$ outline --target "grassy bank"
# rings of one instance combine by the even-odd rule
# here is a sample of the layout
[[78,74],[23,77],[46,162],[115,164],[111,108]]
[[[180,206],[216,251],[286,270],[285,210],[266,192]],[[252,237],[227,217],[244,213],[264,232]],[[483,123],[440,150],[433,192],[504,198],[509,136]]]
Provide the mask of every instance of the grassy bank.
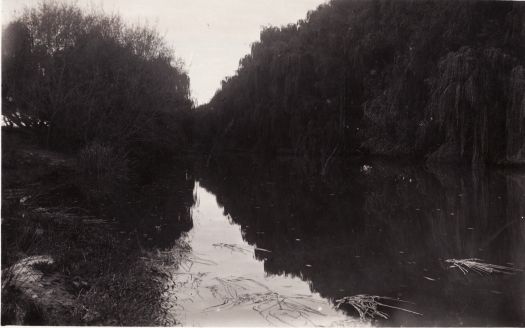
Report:
[[104,193],[96,183],[88,184],[76,157],[44,150],[23,133],[2,131],[2,324],[89,325],[161,325],[175,323],[167,317],[167,308],[163,301],[162,291],[166,284],[166,276],[143,259],[144,250],[137,231],[121,231],[107,209],[112,200],[110,194]]

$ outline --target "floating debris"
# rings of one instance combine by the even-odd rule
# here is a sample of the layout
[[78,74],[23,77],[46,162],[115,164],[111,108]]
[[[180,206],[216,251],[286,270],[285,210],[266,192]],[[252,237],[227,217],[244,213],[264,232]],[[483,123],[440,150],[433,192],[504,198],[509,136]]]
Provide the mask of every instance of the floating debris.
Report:
[[424,278],[430,281],[436,281],[436,279],[425,276],[423,276]]
[[[253,249],[247,248],[237,244],[219,243],[215,243],[211,246],[222,248],[225,248],[233,252],[246,253],[251,253]],[[254,247],[253,251],[258,251],[271,253],[271,251],[263,248]]]
[[39,207],[32,210],[36,213],[44,218],[53,220],[54,221],[77,221],[81,220],[89,223],[89,219],[90,220],[96,219],[92,216],[88,215],[87,214],[86,210],[76,207],[69,207],[65,208],[55,207],[51,207],[47,208],[43,207]]
[[102,219],[97,219],[95,218],[91,219],[87,218],[89,219],[83,219],[82,222],[86,224],[107,224],[107,221],[106,221]]
[[21,198],[20,201],[21,204],[25,203],[25,202],[31,198],[31,196],[25,196]]
[[[298,295],[288,296],[282,295],[272,290],[263,284],[253,279],[241,277],[223,278],[216,277],[217,285],[207,287],[220,302],[219,304],[206,308],[205,312],[215,311],[218,312],[243,305],[248,305],[269,323],[273,325],[294,325],[299,319],[303,324],[314,324],[312,321],[312,316],[326,316],[319,309],[320,305],[324,304],[313,299],[308,295]],[[316,303],[315,307],[306,305],[302,301],[310,303]]]
[[372,168],[372,166],[368,165],[364,164],[366,165],[363,165],[360,169],[361,172],[365,174],[371,173],[370,172]]
[[367,295],[359,294],[361,295],[350,296],[344,297],[335,301],[335,306],[338,308],[345,304],[347,304],[351,306],[358,312],[361,319],[364,320],[368,318],[373,319],[377,317],[388,319],[388,315],[384,312],[378,309],[379,306],[384,307],[396,309],[406,312],[418,315],[422,315],[422,314],[403,308],[383,303],[385,301],[400,302],[405,303],[409,303],[409,302],[388,297],[375,296]]
[[158,268],[165,266],[177,265],[181,269],[187,272],[190,271],[194,264],[209,265],[217,265],[217,263],[211,260],[204,258],[198,256],[191,251],[191,247],[183,241],[178,241],[173,249],[165,251],[156,250],[155,252],[150,251],[145,253],[146,256],[140,257],[142,260],[156,264]]
[[215,243],[211,245],[215,247],[224,248],[229,250],[232,252],[246,253],[250,253],[252,251],[249,249],[236,244],[220,243]]
[[499,274],[514,274],[518,272],[523,272],[523,270],[507,266],[498,265],[486,263],[482,260],[474,258],[468,259],[448,259],[444,261],[447,263],[451,263],[450,268],[457,268],[465,275],[471,271],[475,272],[481,275],[498,273]]

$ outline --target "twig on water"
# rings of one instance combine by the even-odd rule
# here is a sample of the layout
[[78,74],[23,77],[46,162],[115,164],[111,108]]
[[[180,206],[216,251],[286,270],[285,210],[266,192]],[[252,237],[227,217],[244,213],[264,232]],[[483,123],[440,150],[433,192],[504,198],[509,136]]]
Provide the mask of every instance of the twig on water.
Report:
[[[248,278],[239,277],[235,278],[215,278],[219,284],[215,286],[208,287],[215,297],[222,302],[214,306],[209,307],[204,311],[220,311],[230,309],[237,306],[244,305],[251,305],[254,310],[270,324],[284,325],[293,325],[291,321],[295,321],[301,319],[305,323],[313,324],[311,317],[313,315],[322,316],[326,315],[316,309],[302,303],[301,300],[311,303],[318,303],[317,301],[308,296],[295,295],[291,296],[285,296],[271,290],[263,284],[255,280]],[[256,292],[253,290],[260,290]]]
[[335,304],[337,308],[341,307],[343,304],[347,304],[351,306],[358,312],[361,319],[364,320],[367,318],[372,318],[380,317],[388,320],[388,314],[378,309],[379,306],[396,309],[406,312],[418,315],[422,315],[420,313],[403,308],[383,303],[385,300],[397,302],[409,303],[410,302],[399,300],[394,298],[377,296],[367,295],[361,295],[350,296],[344,297],[335,301]]
[[522,272],[523,270],[511,267],[486,263],[479,259],[473,258],[468,259],[448,259],[444,261],[447,263],[451,263],[450,268],[457,268],[465,275],[470,272],[475,272],[481,275],[492,274],[496,273],[499,274],[514,274],[518,272]]
[[[216,243],[212,245],[215,247],[225,248],[228,249],[233,252],[247,253],[251,253],[252,251],[251,249],[243,247],[239,245],[235,244],[220,243]],[[253,250],[261,251],[270,253],[272,251],[262,248],[255,247]]]
[[214,247],[225,248],[231,251],[232,252],[246,253],[250,253],[251,252],[250,249],[246,248],[243,247],[236,244],[218,243],[214,243],[213,245]]

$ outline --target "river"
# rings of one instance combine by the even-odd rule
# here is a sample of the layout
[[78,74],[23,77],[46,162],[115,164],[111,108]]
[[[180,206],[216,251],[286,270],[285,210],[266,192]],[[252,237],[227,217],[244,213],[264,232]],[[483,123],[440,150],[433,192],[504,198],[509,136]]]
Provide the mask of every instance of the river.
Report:
[[[335,164],[329,175],[322,177],[311,175],[306,167],[291,161],[279,161],[263,164],[256,161],[235,159],[206,167],[202,164],[185,176],[193,185],[193,200],[187,211],[193,224],[168,248],[164,247],[161,252],[177,254],[178,263],[162,267],[171,275],[171,288],[166,288],[167,300],[172,306],[171,313],[179,324],[193,326],[436,326],[523,326],[525,322],[525,274],[521,270],[525,268],[525,173],[517,171],[489,170],[484,171],[378,163]],[[477,262],[502,266],[501,272],[480,272],[475,269],[455,266],[451,260],[473,259]]]

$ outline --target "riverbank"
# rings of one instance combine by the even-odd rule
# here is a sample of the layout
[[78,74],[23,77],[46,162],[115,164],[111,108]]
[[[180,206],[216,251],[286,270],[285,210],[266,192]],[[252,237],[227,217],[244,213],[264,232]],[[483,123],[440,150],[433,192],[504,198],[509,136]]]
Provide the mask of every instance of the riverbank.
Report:
[[2,324],[75,325],[158,325],[175,324],[167,316],[162,291],[166,284],[166,275],[152,266],[150,260],[144,260],[143,254],[149,252],[144,245],[142,232],[136,229],[122,230],[112,210],[111,195],[101,195],[94,186],[88,184],[79,172],[77,159],[73,156],[45,150],[21,132],[3,132],[2,142]]

